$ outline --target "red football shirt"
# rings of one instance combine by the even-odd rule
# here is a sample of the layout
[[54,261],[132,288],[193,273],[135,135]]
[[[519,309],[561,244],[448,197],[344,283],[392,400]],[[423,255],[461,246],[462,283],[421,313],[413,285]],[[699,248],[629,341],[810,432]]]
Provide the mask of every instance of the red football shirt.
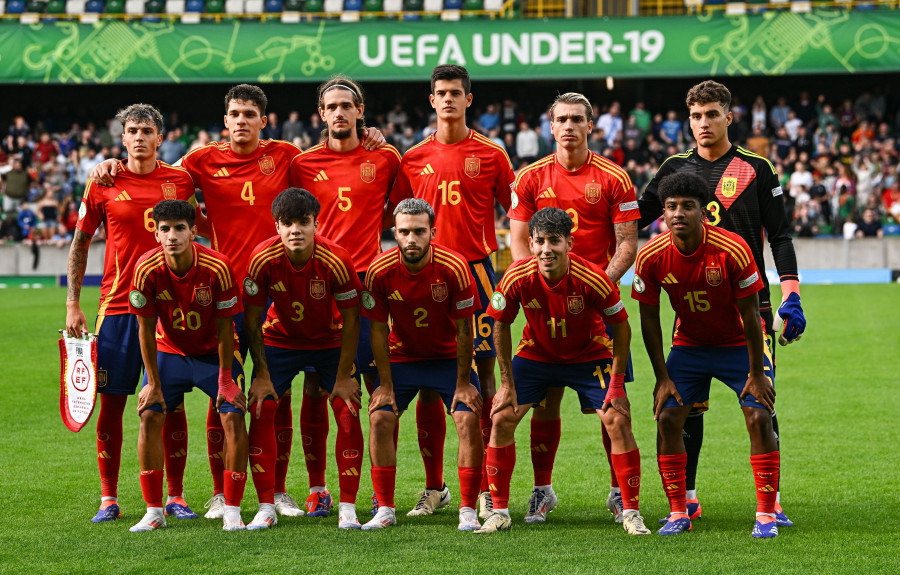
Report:
[[385,252],[375,259],[366,274],[362,314],[374,321],[387,323],[389,315],[392,323],[389,341],[391,362],[404,362],[457,358],[457,344],[455,319],[472,318],[475,312],[476,288],[467,264],[460,255],[432,242],[428,265],[416,274],[407,271],[398,247]]
[[498,201],[507,210],[510,205],[510,189],[515,177],[509,158],[503,148],[474,130],[470,130],[469,136],[460,142],[450,145],[441,144],[433,134],[406,152],[402,159],[396,183],[391,194],[391,202],[396,205],[399,201],[411,197],[425,199],[434,209],[436,216],[436,241],[456,251],[467,261],[481,260],[497,250],[494,222],[494,201]]
[[757,293],[764,285],[749,248],[745,241],[737,234],[703,223],[703,241],[692,255],[684,255],[675,246],[670,232],[658,236],[646,244],[638,253],[631,296],[638,301],[652,305],[659,305],[661,288],[668,293],[670,302],[678,317],[673,341],[673,345],[722,347],[746,345],[742,320],[735,300]]
[[552,363],[579,363],[612,357],[612,341],[607,337],[604,321],[614,324],[626,321],[628,316],[618,290],[601,268],[570,252],[569,267],[564,277],[551,287],[541,274],[535,257],[520,260],[507,270],[492,297],[488,312],[495,320],[511,324],[522,306],[526,319],[522,338],[515,355],[531,360]]
[[556,160],[556,155],[552,154],[522,169],[516,178],[509,217],[514,220],[528,222],[535,212],[547,207],[555,207],[565,210],[573,220],[572,236],[574,240],[572,252],[605,269],[616,250],[614,224],[639,220],[640,216],[634,187],[627,172],[611,161],[591,151],[588,161],[576,171],[566,171]]
[[271,299],[272,303],[262,328],[265,344],[281,348],[304,350],[337,348],[341,346],[342,316],[338,310],[358,306],[362,288],[348,252],[334,243],[315,235],[313,255],[300,270],[293,267],[279,236],[268,239],[255,248],[250,260],[249,276],[243,281],[244,294],[248,303],[262,307]]
[[300,149],[287,142],[276,140],[260,140],[258,149],[249,154],[236,154],[228,142],[212,143],[189,152],[182,160],[182,164],[202,191],[210,227],[209,232],[213,248],[227,256],[233,264],[236,277],[245,278],[251,252],[254,247],[271,236],[274,229],[271,207],[276,196],[290,186],[290,167],[292,158],[300,153]]
[[217,353],[218,349],[216,318],[232,317],[243,310],[238,288],[235,284],[229,261],[225,256],[198,244],[193,244],[193,265],[183,277],[176,276],[165,262],[164,252],[161,246],[143,255],[136,266],[130,299],[131,312],[142,317],[158,317],[156,338],[159,351],[186,356],[204,355]]
[[351,254],[355,271],[363,274],[372,261],[381,251],[382,213],[391,188],[395,181],[400,161],[400,153],[393,147],[388,145],[373,151],[367,151],[360,145],[354,150],[343,153],[332,150],[323,142],[296,156],[291,164],[291,183],[311,192],[321,204],[318,234],[347,249]]
[[92,237],[100,225],[105,223],[107,235],[99,312],[99,316],[129,314],[128,294],[130,289],[135,264],[143,254],[159,245],[155,237],[155,223],[152,217],[152,208],[161,201],[167,199],[178,199],[194,202],[194,185],[186,170],[157,161],[157,168],[147,174],[135,174],[127,169],[127,161],[119,162],[118,172],[111,187],[100,186],[88,179],[83,200],[79,212],[78,229]]

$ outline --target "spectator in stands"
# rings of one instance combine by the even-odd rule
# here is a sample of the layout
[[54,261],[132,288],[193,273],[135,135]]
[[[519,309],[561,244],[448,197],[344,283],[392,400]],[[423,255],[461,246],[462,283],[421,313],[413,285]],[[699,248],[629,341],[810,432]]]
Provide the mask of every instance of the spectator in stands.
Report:
[[409,118],[404,106],[404,102],[397,102],[391,110],[386,114],[386,121],[394,124],[396,130],[402,130],[409,125]]
[[754,128],[751,137],[747,138],[746,145],[747,149],[752,152],[765,158],[768,158],[771,150],[771,144],[769,138],[764,135],[762,126],[758,124]]
[[36,212],[33,208],[32,204],[24,203],[18,212],[17,221],[19,226],[22,231],[23,238],[33,238],[33,235],[36,231],[38,220]]
[[488,134],[493,129],[499,127],[500,121],[497,106],[496,104],[488,104],[485,111],[480,115],[476,123],[476,128],[484,134]]
[[499,114],[500,120],[501,132],[505,140],[507,134],[512,134],[514,135],[520,122],[524,120],[515,102],[510,99],[505,99]]
[[681,131],[682,127],[681,122],[678,121],[677,114],[674,110],[669,110],[667,113],[666,120],[661,123],[659,136],[662,141],[669,145],[680,146],[681,142]]
[[799,128],[803,123],[794,110],[788,110],[788,115],[786,120],[783,125],[791,141],[796,142],[799,132]]
[[193,141],[188,148],[188,152],[192,150],[197,148],[202,147],[210,143],[211,139],[207,130],[199,130],[196,137]]
[[595,126],[605,131],[607,145],[612,146],[616,140],[621,138],[622,130],[624,126],[620,111],[620,103],[614,100],[610,105],[606,113],[601,114]]
[[750,127],[747,122],[746,116],[742,112],[736,111],[732,111],[732,121],[727,130],[728,136],[730,141],[738,145],[743,145],[747,140],[751,133]]
[[808,91],[801,91],[798,104],[795,109],[797,116],[807,128],[811,128],[817,117],[817,113],[816,106],[811,102]]
[[813,177],[811,173],[803,162],[797,162],[794,167],[795,168],[789,179],[789,193],[798,205],[804,204],[811,199],[809,192],[813,185]]
[[777,161],[784,163],[791,163],[795,158],[795,151],[786,129],[782,126],[777,129],[776,136],[774,143],[775,149],[775,157]]
[[36,238],[45,242],[51,239],[56,232],[59,224],[59,205],[57,200],[49,193],[45,193],[39,199],[37,203],[37,209],[40,219],[38,226],[40,237]]
[[858,123],[859,119],[854,109],[852,101],[846,98],[837,114],[840,127],[840,133],[842,138],[850,138]]
[[267,122],[265,127],[261,131],[261,137],[264,139],[273,139],[278,140],[282,139],[282,127],[276,112],[269,112],[267,115]]
[[306,139],[310,142],[315,144],[319,143],[322,135],[323,126],[318,112],[311,114],[309,123],[306,127]]
[[881,221],[877,218],[874,210],[870,208],[866,208],[863,213],[861,221],[857,223],[855,234],[856,238],[873,237],[882,238],[884,234]]
[[10,169],[1,177],[4,183],[3,194],[3,212],[18,211],[27,198],[32,180],[32,176],[28,171],[24,169],[22,160],[18,156],[13,156],[9,161]]
[[298,139],[302,140],[304,129],[303,123],[299,119],[299,111],[292,111],[289,113],[288,120],[282,125],[282,139],[289,142],[296,144]]
[[889,187],[885,189],[882,195],[882,208],[885,214],[896,223],[900,223],[900,179],[894,178]]
[[53,142],[49,133],[45,132],[40,135],[38,144],[35,146],[34,153],[35,160],[41,165],[54,161],[59,153],[59,150],[54,141]]
[[13,242],[20,242],[23,238],[23,232],[17,220],[17,211],[6,211],[3,221],[0,224],[0,241]]
[[515,148],[521,164],[526,165],[532,163],[538,159],[540,150],[539,145],[539,136],[530,126],[526,121],[520,122],[519,130],[516,136],[515,143]]
[[632,139],[636,142],[640,142],[642,139],[645,132],[638,126],[636,117],[632,116],[629,116],[622,131],[622,138],[627,144],[627,140]]
[[750,122],[754,129],[759,127],[762,132],[765,133],[767,124],[767,109],[763,95],[758,95],[755,99],[751,107],[751,115]]
[[166,135],[164,140],[159,147],[158,151],[159,157],[162,161],[168,164],[174,164],[184,156],[186,152],[186,147],[180,139],[181,135],[181,129],[176,127],[170,130]]
[[13,118],[13,120],[7,133],[15,139],[22,136],[27,138],[30,134],[30,127],[23,116],[18,115]]
[[[407,151],[419,141],[412,127],[408,126],[403,129],[401,135],[400,133],[396,139],[397,144],[395,147],[403,154]],[[496,133],[499,133],[499,128],[496,127],[492,130]],[[500,143],[502,146],[502,140]]]
[[501,136],[500,126],[496,126],[488,132],[488,138],[495,143],[501,146],[505,147],[504,139]]
[[68,132],[62,132],[60,135],[57,143],[60,155],[67,158],[70,154],[75,148],[75,144],[72,140]]
[[83,189],[86,183],[87,178],[93,168],[106,158],[92,147],[87,147],[85,156],[81,158],[78,164],[78,170],[76,178],[79,184]]
[[634,118],[634,122],[643,134],[648,134],[650,131],[652,123],[651,113],[645,108],[645,103],[642,101],[638,101],[633,109],[629,113],[629,119]]
[[515,134],[512,132],[507,132],[503,137],[504,147],[511,162],[515,169],[520,168],[520,161],[517,153],[515,141]]
[[799,207],[796,216],[792,222],[793,235],[800,237],[804,237],[809,238],[813,237],[819,233],[819,227],[813,218],[811,218],[808,207],[804,205]]
[[788,113],[790,111],[790,107],[786,103],[786,99],[783,97],[778,97],[776,106],[773,107],[770,113],[770,120],[772,129],[777,131],[777,130],[785,125],[789,118]]

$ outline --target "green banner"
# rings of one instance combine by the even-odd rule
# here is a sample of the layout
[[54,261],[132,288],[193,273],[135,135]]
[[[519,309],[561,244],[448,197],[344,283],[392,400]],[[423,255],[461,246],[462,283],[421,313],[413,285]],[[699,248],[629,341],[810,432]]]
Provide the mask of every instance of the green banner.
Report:
[[7,22],[0,25],[0,83],[103,84],[119,82],[273,82],[320,81],[339,71],[362,81],[422,80],[437,63],[464,64],[475,79],[513,80],[567,78],[771,75],[822,73],[894,72],[900,69],[900,10],[875,11],[767,12],[761,15],[728,16],[724,15],[555,20],[469,20],[457,23],[380,21],[349,23],[330,21],[296,24],[240,22],[186,24],[167,22],[153,23],[104,20],[92,25],[63,21],[26,25]]

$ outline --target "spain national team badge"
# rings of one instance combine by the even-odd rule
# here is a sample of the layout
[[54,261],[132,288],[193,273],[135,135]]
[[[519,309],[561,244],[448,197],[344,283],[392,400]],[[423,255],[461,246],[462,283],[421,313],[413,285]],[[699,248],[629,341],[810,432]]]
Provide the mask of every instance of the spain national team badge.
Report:
[[268,156],[263,156],[259,161],[260,168],[263,174],[267,175],[271,175],[275,170],[275,164],[273,158]]
[[439,283],[431,284],[431,291],[434,301],[438,302],[442,302],[446,299],[448,295],[448,291],[447,284],[443,282]]
[[723,177],[721,181],[721,191],[723,196],[729,198],[735,195],[737,190],[737,178],[733,177]]
[[578,314],[582,312],[584,308],[583,296],[567,296],[567,308],[570,313],[574,314]]
[[371,163],[364,163],[360,165],[360,177],[364,183],[371,183],[375,180],[376,174],[376,168],[375,164]]
[[601,184],[594,182],[592,183],[586,184],[584,193],[586,201],[592,204],[596,204],[601,198]]
[[481,162],[480,158],[471,157],[473,158],[465,158],[465,173],[468,177],[473,178],[477,177],[479,175]]
[[195,300],[198,304],[202,306],[206,306],[210,305],[212,300],[211,291],[209,286],[197,286],[194,291]]
[[161,185],[164,198],[168,200],[172,200],[176,199],[177,195],[176,190],[176,185],[172,183],[165,183]]
[[315,299],[321,299],[325,296],[326,292],[326,285],[324,280],[310,280],[310,295]]
[[709,285],[713,287],[719,286],[723,282],[723,277],[722,268],[719,266],[707,266],[706,269],[706,280]]

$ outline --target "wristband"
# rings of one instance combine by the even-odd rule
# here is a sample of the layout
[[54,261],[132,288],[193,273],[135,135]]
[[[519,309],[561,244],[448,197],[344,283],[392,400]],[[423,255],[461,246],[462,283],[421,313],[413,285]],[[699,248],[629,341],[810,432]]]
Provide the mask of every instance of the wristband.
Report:
[[795,293],[799,296],[799,280],[785,280],[780,282],[781,289],[782,291],[783,301],[787,299],[790,293]]
[[220,369],[218,377],[218,394],[224,397],[227,402],[233,403],[239,394],[241,389],[232,380],[231,369]]
[[604,402],[604,407],[610,404],[613,399],[626,397],[626,393],[624,387],[624,373],[619,373],[617,374],[611,374],[609,385]]

